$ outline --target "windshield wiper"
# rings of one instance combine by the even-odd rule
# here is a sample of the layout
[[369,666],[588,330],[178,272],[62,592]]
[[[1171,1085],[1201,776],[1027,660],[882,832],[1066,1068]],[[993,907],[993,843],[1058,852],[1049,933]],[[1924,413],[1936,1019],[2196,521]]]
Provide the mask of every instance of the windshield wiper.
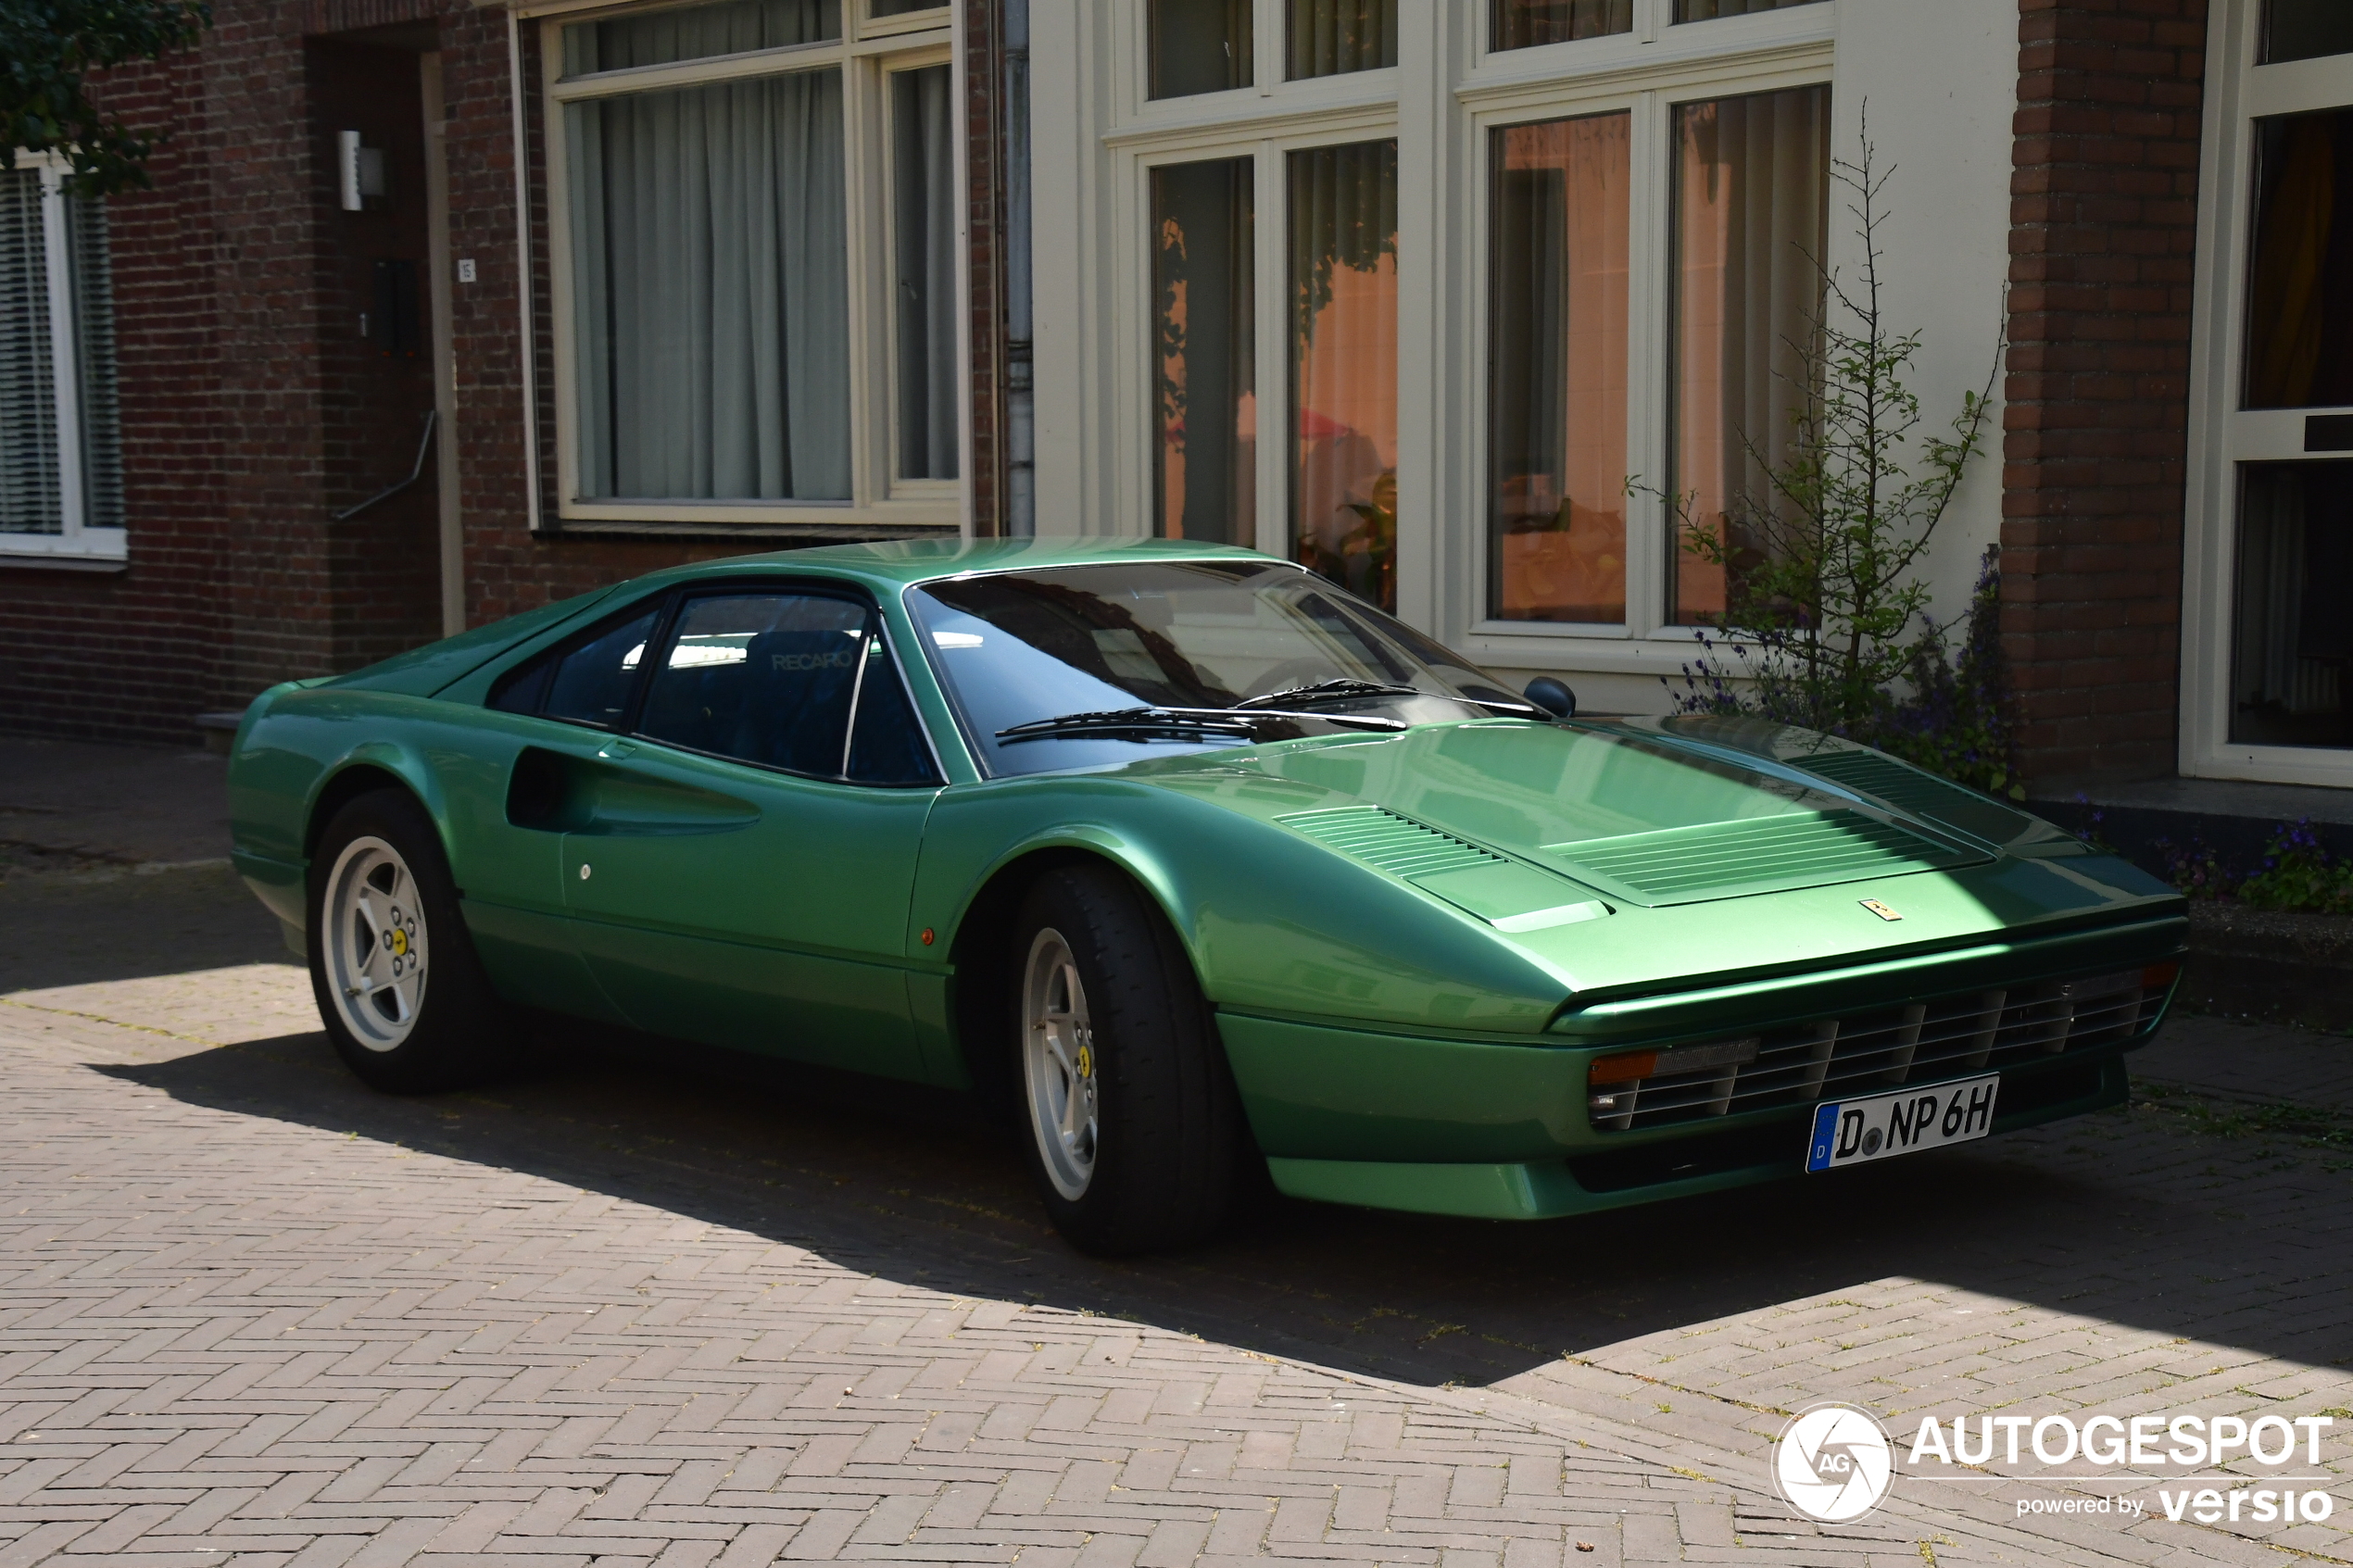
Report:
[[1427,692],[1415,687],[1344,677],[1333,678],[1243,699],[1233,705],[1238,709],[1260,709],[1285,703],[1299,707],[1331,701],[1385,696],[1428,696],[1508,713],[1551,717],[1534,705],[1517,701],[1483,699],[1454,693]]
[[1233,705],[1236,709],[1252,709],[1330,701],[1381,696],[1428,695],[1412,686],[1374,682],[1354,678],[1331,678],[1241,699]]
[[1173,734],[1214,733],[1252,736],[1258,721],[1276,719],[1315,720],[1345,727],[1400,732],[1409,727],[1404,721],[1390,718],[1258,709],[1245,709],[1154,706],[1140,706],[1129,709],[1067,714],[1014,725],[996,733],[996,739],[1007,743],[1075,734]]

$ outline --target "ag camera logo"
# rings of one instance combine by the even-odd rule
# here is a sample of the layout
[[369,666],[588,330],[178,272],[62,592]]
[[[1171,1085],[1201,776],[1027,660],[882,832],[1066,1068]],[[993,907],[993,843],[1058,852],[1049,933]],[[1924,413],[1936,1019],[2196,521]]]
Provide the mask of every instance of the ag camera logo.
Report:
[[1806,1408],[1792,1420],[1776,1441],[1771,1466],[1777,1491],[1799,1513],[1823,1524],[1841,1524],[1859,1521],[1876,1508],[1887,1493],[1894,1468],[1893,1447],[1883,1427],[1871,1413],[1848,1404],[1826,1403]]

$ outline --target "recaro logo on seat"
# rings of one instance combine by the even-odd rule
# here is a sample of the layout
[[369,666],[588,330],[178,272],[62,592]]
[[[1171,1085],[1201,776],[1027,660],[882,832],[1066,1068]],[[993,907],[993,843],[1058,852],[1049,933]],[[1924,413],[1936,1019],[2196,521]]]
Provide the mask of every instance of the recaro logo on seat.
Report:
[[820,654],[774,654],[771,656],[772,670],[779,671],[802,671],[831,668],[852,668],[858,660],[854,653],[844,651]]

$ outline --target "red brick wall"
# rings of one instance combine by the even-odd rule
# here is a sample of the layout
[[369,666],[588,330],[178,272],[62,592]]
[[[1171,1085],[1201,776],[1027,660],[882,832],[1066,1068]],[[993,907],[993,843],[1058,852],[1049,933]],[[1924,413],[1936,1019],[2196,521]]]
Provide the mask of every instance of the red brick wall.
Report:
[[[383,90],[370,112],[412,113],[415,50],[438,41],[446,97],[451,257],[475,262],[476,282],[450,283],[458,418],[444,433],[457,452],[464,538],[465,617],[474,624],[682,561],[883,532],[854,527],[787,536],[678,533],[650,537],[532,530],[525,465],[537,462],[544,497],[553,497],[552,350],[539,95],[526,94],[538,448],[525,451],[509,24],[506,11],[458,0],[216,0],[216,25],[193,56],[111,75],[94,87],[140,123],[171,130],[149,192],[112,207],[130,570],[103,575],[0,568],[0,729],[187,744],[196,712],[236,708],[277,680],[345,671],[438,633],[434,481],[347,524],[331,516],[408,469],[431,384],[415,365],[384,365],[359,343],[357,320],[376,253],[407,254],[413,242],[371,214],[346,215],[336,205],[332,132],[366,127],[359,94]],[[993,397],[982,396],[982,507],[994,517]],[[368,138],[393,152],[396,205],[419,188],[388,120]],[[977,225],[988,229],[997,175],[984,157],[975,168]],[[539,82],[536,22],[520,29],[524,82]],[[975,276],[993,332],[996,282],[986,256]],[[975,370],[996,386],[998,355],[985,345]]]
[[157,714],[179,714],[170,738],[189,738],[186,717],[217,700],[229,638],[228,600],[216,587],[223,567],[218,526],[225,434],[202,409],[218,357],[220,322],[208,280],[220,247],[205,184],[209,168],[209,103],[195,59],[120,72],[107,86],[107,102],[136,126],[172,131],[150,165],[157,190],[113,199],[109,218],[120,402],[127,445],[139,458],[126,463],[126,508],[139,531],[137,570],[123,574],[0,567],[0,726],[57,734],[160,736]]
[[2019,690],[2026,770],[2032,783],[2169,775],[2175,766],[2191,301],[2207,0],[2021,0],[2020,97],[2015,122],[2009,354],[2005,389],[2004,635]]

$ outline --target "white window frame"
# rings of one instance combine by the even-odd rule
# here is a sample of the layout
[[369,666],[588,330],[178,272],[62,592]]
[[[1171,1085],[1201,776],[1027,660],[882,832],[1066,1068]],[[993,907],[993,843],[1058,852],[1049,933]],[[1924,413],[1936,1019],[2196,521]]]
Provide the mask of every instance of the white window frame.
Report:
[[2230,742],[2240,466],[2265,461],[2353,460],[2353,453],[2307,453],[2302,445],[2307,417],[2353,413],[2353,406],[2255,410],[2243,409],[2245,320],[2253,212],[2256,119],[2353,106],[2353,55],[2256,66],[2262,7],[2259,0],[2216,0],[2209,26],[2201,165],[2184,523],[2181,714],[2178,767],[2187,776],[2353,787],[2353,748],[2259,746]]
[[1605,626],[1488,619],[1488,137],[1493,127],[1624,108],[1633,113],[1627,472],[1663,485],[1667,445],[1669,116],[1674,104],[1831,82],[1839,0],[1695,24],[1672,24],[1672,0],[1634,0],[1633,29],[1622,34],[1516,50],[1490,51],[1487,0],[1401,0],[1399,67],[1286,82],[1283,0],[1254,0],[1253,83],[1227,92],[1149,100],[1146,0],[1087,1],[1071,13],[1033,15],[1038,69],[1077,78],[1081,101],[1066,110],[1093,124],[1071,166],[1042,123],[1034,186],[1039,233],[1073,235],[1070,250],[1038,247],[1038,295],[1069,300],[1068,313],[1040,313],[1039,356],[1075,363],[1068,387],[1040,382],[1039,430],[1075,440],[1075,459],[1040,474],[1039,532],[1148,536],[1154,527],[1150,170],[1164,164],[1250,155],[1256,158],[1257,548],[1290,554],[1289,348],[1285,330],[1285,153],[1293,148],[1395,137],[1399,151],[1398,613],[1470,656],[1508,669],[1672,675],[1692,659],[1694,646],[1666,611],[1669,544],[1662,503],[1629,497],[1628,623]]
[[[897,70],[955,62],[952,14],[943,6],[900,17],[871,18],[869,0],[842,0],[842,36],[837,40],[657,66],[624,69],[566,81],[561,75],[563,26],[650,10],[681,8],[675,0],[654,4],[560,3],[522,8],[539,22],[554,381],[557,518],[609,532],[636,522],[661,533],[686,525],[796,524],[961,527],[968,480],[897,481],[892,302],[887,76]],[[848,500],[587,499],[580,495],[567,155],[563,106],[609,95],[815,69],[837,69],[842,73],[849,291],[851,495]],[[969,360],[967,311],[958,308],[959,426],[967,426],[961,367]],[[968,230],[967,192],[957,178],[955,221],[961,254]],[[961,470],[970,473],[968,432],[960,431]],[[960,301],[968,289],[960,253],[957,284]]]
[[34,169],[40,179],[55,417],[59,467],[60,533],[0,533],[0,564],[116,569],[127,561],[127,528],[89,526],[82,455],[82,396],[80,351],[73,312],[71,262],[63,183],[70,165],[57,154],[17,151],[16,168]]

